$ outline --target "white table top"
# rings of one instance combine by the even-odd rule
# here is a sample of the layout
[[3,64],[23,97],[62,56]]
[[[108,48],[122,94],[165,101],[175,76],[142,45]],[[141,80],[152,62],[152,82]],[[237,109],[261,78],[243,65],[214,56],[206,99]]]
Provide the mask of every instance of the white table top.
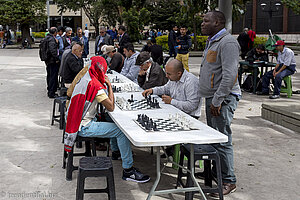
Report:
[[[117,125],[134,145],[139,147],[152,146],[167,146],[182,143],[204,144],[213,143],[227,142],[228,139],[227,136],[213,129],[200,121],[195,119],[188,115],[171,105],[163,103],[159,97],[158,99],[161,109],[154,109],[134,111],[122,111],[116,104],[114,112],[109,112],[109,114]],[[182,114],[191,121],[191,126],[199,128],[199,130],[182,131],[170,132],[148,132],[144,130],[135,123],[133,119],[137,119],[137,114],[145,114],[151,118],[168,118],[170,114],[174,115],[178,113]],[[115,96],[123,97],[128,100],[132,94],[134,95],[134,99],[138,100],[144,98],[140,92],[135,93],[116,93],[115,92]]]

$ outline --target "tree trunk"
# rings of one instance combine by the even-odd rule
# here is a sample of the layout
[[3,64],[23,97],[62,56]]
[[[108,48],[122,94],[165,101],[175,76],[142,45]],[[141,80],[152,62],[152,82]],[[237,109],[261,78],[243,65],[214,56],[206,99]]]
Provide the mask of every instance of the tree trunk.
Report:
[[198,49],[197,33],[197,28],[196,23],[195,16],[193,16],[193,24],[194,38],[194,51],[197,51]]
[[99,23],[96,23],[92,25],[96,28],[95,29],[96,32],[95,39],[98,35],[99,37],[100,32],[99,34],[99,30],[100,26],[99,28]]
[[30,29],[29,24],[21,24],[21,30],[22,44],[27,37],[27,41],[31,44],[33,43],[32,39],[30,35]]

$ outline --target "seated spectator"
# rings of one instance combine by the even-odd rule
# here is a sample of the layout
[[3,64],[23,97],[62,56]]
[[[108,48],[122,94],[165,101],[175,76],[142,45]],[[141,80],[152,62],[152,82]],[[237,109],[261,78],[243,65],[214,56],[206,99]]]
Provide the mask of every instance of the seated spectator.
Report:
[[[166,104],[170,104],[174,106],[193,117],[197,119],[201,116],[201,108],[202,100],[200,96],[199,83],[198,78],[191,73],[184,69],[183,63],[176,59],[172,59],[174,60],[169,61],[166,67],[166,75],[169,80],[168,83],[162,86],[153,88],[147,89],[143,92],[143,96],[147,96],[151,94],[158,95],[162,95],[162,99]],[[166,149],[168,157],[173,154],[173,146]]]
[[82,70],[84,63],[82,58],[83,46],[84,45],[79,42],[72,46],[72,52],[66,55],[64,67],[62,77],[64,81],[66,87],[68,88],[78,73]]
[[280,40],[275,43],[276,49],[278,52],[277,63],[274,69],[264,74],[263,78],[262,79],[262,92],[258,92],[257,94],[262,95],[269,95],[269,89],[270,79],[274,79],[274,88],[273,95],[268,98],[272,99],[276,99],[279,98],[282,80],[285,77],[294,74],[296,70],[295,68],[296,66],[296,62],[294,54],[294,52],[290,49],[286,47],[284,41]]
[[157,45],[156,43],[156,39],[154,38],[152,38],[151,41],[152,45],[149,48],[151,55],[152,58],[154,62],[158,63],[160,65],[164,64],[163,63],[163,50],[161,45]]
[[266,52],[265,53],[265,49],[264,45],[261,44],[259,45],[255,48],[254,48],[247,53],[247,55],[246,62],[247,60],[250,64],[251,63],[259,61],[266,61],[267,63],[268,59],[268,56]]
[[111,60],[109,64],[109,68],[112,70],[114,70],[119,73],[120,73],[123,67],[125,58],[124,59],[123,55],[118,52],[116,52],[116,49],[112,46],[107,46],[105,51],[104,54],[111,58]]
[[150,177],[143,174],[134,167],[133,166],[133,159],[131,147],[131,143],[125,135],[108,116],[109,115],[100,116],[100,118],[106,117],[106,122],[96,120],[97,108],[98,102],[107,110],[111,112],[115,109],[114,96],[111,84],[109,80],[105,75],[107,68],[106,62],[104,58],[99,56],[91,57],[91,66],[84,68],[78,75],[67,92],[71,98],[71,100],[67,102],[68,108],[65,138],[64,142],[65,146],[65,151],[70,152],[74,145],[77,135],[84,137],[115,138],[116,142],[112,144],[111,148],[114,152],[120,150],[123,170],[122,180],[132,181],[140,183],[144,183],[149,181]]
[[77,35],[74,37],[73,37],[72,41],[81,42],[83,44],[84,50],[82,53],[82,58],[87,58],[87,57],[89,53],[89,43],[88,38],[86,38],[83,34],[83,32],[81,28],[79,26],[77,29]]
[[138,56],[135,64],[140,66],[140,69],[138,77],[138,83],[141,88],[146,89],[152,88],[157,86],[161,86],[165,85],[168,81],[168,80],[165,73],[161,67],[160,66],[160,65],[153,61],[153,60],[148,52],[141,52]]
[[141,51],[141,52],[146,51],[150,53],[150,48],[152,45],[151,38],[147,40],[146,45],[144,45]]
[[95,55],[102,55],[103,52],[101,52],[101,47],[104,45],[114,45],[112,38],[110,35],[106,33],[106,28],[104,27],[100,27],[100,35],[96,37],[95,46]]
[[139,52],[135,52],[134,47],[132,43],[128,43],[128,44],[124,46],[124,53],[126,56],[126,58],[124,62],[124,65],[122,69],[121,74],[125,76],[129,79],[137,83],[137,79],[139,71],[140,71],[140,67],[136,65],[135,66],[137,56],[139,55]]

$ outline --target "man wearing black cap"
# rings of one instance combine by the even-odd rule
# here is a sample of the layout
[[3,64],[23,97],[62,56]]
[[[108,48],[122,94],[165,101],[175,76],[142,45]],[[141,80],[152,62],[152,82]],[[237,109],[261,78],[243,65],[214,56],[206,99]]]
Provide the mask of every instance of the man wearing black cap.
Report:
[[154,62],[152,58],[150,57],[150,53],[145,51],[139,54],[136,60],[136,65],[140,66],[140,70],[138,76],[138,85],[144,89],[147,89],[158,86],[161,86],[167,83],[168,80],[165,74],[165,73],[158,63]]
[[296,62],[294,54],[294,52],[290,49],[286,47],[284,41],[280,40],[273,45],[274,46],[275,46],[278,51],[277,63],[274,70],[272,70],[268,72],[263,76],[262,83],[262,92],[258,92],[257,94],[262,95],[269,95],[269,89],[270,79],[274,79],[274,88],[273,95],[268,97],[271,99],[276,99],[280,97],[280,91],[282,80],[285,77],[294,74],[296,70],[295,68],[296,66]]

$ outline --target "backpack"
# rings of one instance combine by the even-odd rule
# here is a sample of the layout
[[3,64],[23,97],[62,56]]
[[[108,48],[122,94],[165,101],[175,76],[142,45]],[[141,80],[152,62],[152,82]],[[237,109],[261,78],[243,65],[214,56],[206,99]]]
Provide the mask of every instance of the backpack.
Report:
[[41,40],[39,47],[39,54],[41,61],[47,61],[49,57],[48,54],[49,56],[48,51],[48,43],[47,38],[43,38],[45,39]]
[[[253,75],[251,74],[249,74],[243,83],[241,87],[244,91],[248,92],[252,92],[253,90],[253,85],[254,87],[253,80]],[[257,91],[261,91],[261,80],[257,77],[256,81],[257,85],[256,83],[256,89]]]

